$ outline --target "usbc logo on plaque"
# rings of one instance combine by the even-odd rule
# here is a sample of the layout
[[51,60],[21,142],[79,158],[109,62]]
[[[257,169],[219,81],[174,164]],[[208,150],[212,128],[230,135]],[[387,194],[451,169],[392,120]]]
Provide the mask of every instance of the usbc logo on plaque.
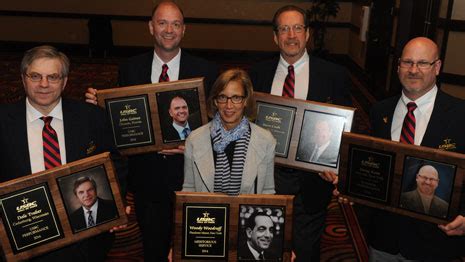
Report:
[[63,234],[61,226],[58,221],[55,207],[51,198],[47,184],[41,184],[35,186],[14,192],[0,197],[1,209],[1,213],[12,249],[15,254],[57,239],[63,238]]
[[185,203],[183,210],[183,232],[182,259],[190,259],[227,259],[228,251],[228,229],[229,205],[221,204],[217,205],[205,204],[189,204]]

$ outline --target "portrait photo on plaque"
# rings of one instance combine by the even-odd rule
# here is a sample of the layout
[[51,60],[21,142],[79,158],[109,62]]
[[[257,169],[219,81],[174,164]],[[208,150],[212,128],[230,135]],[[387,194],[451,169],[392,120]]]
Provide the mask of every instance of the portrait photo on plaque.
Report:
[[82,171],[58,178],[57,181],[73,233],[77,233],[84,230],[100,225],[119,218],[117,208],[104,166],[98,166]]
[[347,117],[343,116],[309,110],[305,110],[303,120],[296,156],[296,161],[300,161],[314,164],[336,168],[338,164],[339,150],[342,134]]
[[237,261],[282,261],[283,255],[284,232],[285,218],[285,206],[246,205],[244,204],[239,206],[239,214],[238,233],[237,256]]
[[456,166],[451,164],[443,163],[421,158],[406,156],[404,161],[402,183],[400,196],[399,207],[411,211],[418,213],[445,219],[447,218],[449,207],[451,200],[456,171]]
[[155,143],[152,124],[150,107],[147,94],[118,98],[105,99],[105,104],[109,117],[115,143],[115,144],[119,149],[123,148],[136,147],[151,145]]
[[298,108],[294,107],[281,105],[263,102],[264,101],[257,101],[257,114],[255,122],[258,125],[264,128],[269,130],[273,135],[277,142],[275,150],[275,155],[278,157],[282,157],[287,158],[288,156],[296,112]]
[[179,142],[185,140],[192,130],[194,130],[202,125],[202,120],[200,107],[199,96],[197,88],[192,88],[190,89],[176,90],[160,92],[156,93],[156,97],[158,106],[160,126],[161,130],[163,143]]
[[10,245],[14,254],[45,244],[64,237],[61,224],[58,218],[56,209],[47,183],[43,183],[26,188],[4,195],[0,196],[1,212],[2,221],[8,236]]

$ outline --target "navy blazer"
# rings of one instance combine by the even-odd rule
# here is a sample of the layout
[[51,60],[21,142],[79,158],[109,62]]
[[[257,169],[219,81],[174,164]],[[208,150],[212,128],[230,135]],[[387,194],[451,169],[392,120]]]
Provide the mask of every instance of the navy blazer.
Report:
[[[310,56],[309,63],[309,87],[307,100],[347,106],[351,105],[351,98],[349,93],[351,82],[347,72],[343,67],[316,57]],[[300,193],[302,196],[304,207],[308,212],[313,213],[319,212],[325,210],[331,199],[334,186],[314,174],[298,172],[302,174],[292,177],[288,177],[284,180],[278,178],[276,188],[278,194],[296,194]],[[250,74],[255,91],[270,93],[273,81],[279,61],[280,57],[278,56],[270,60],[259,63],[251,67]],[[284,184],[277,185],[282,182]]]
[[[464,255],[465,237],[448,237],[434,224],[398,215],[385,211],[370,209],[371,214],[370,227],[368,241],[374,248],[394,254],[400,253],[408,259],[417,259],[421,260],[451,258]],[[465,108],[463,101],[438,90],[432,113],[424,137],[420,145],[433,148],[439,148],[446,144],[454,144],[455,148],[449,150],[461,153],[465,153]],[[370,120],[372,135],[377,137],[391,140],[391,129],[394,110],[401,96],[396,96],[380,102],[374,105],[370,114]]]

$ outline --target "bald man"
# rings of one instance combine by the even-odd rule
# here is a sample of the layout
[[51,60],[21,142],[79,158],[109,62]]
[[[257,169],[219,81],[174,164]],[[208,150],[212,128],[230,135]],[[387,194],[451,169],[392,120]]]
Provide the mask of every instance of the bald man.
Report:
[[440,181],[438,172],[432,165],[423,165],[418,171],[416,178],[416,189],[411,191],[405,192],[401,194],[400,206],[409,210],[438,217],[446,218],[449,204],[447,202],[435,195],[435,193]]
[[[417,145],[463,153],[465,152],[465,132],[464,105],[462,100],[450,96],[438,89],[436,82],[442,63],[440,59],[437,45],[428,38],[420,37],[413,39],[406,44],[398,61],[398,76],[402,85],[402,94],[382,101],[374,105],[371,111],[370,120],[373,136],[403,142],[410,141]],[[464,255],[465,237],[449,237],[441,231],[438,225],[379,210],[370,210],[371,213],[368,240],[370,247],[370,261],[403,261],[407,260],[440,261],[452,259]],[[402,132],[402,126],[408,112],[408,104],[416,103],[411,109],[415,118],[415,128],[408,134]],[[464,227],[464,217],[460,214],[450,225],[440,226],[448,234],[457,234],[464,231],[453,231]],[[463,209],[461,214],[465,214]]]

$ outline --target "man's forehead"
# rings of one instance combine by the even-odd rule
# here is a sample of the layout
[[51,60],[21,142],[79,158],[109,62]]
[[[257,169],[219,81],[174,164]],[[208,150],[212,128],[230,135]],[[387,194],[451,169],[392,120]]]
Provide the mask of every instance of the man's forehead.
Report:
[[[278,24],[280,24],[284,22],[295,22],[304,23],[304,19],[303,15],[299,12],[294,10],[287,10],[289,11],[285,11],[279,15],[278,19],[277,17]],[[286,21],[283,21],[284,20]]]
[[62,65],[59,59],[49,58],[39,58],[37,59],[36,59],[28,66],[27,71],[30,72],[35,72],[45,74],[61,73]]

